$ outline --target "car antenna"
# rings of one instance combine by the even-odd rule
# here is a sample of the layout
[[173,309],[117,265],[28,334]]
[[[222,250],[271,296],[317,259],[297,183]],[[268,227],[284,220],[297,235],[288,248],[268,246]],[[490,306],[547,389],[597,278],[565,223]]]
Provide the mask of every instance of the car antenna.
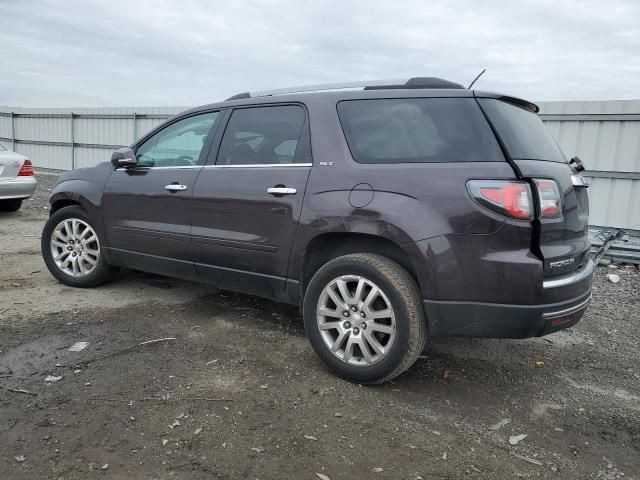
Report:
[[486,72],[486,68],[479,73],[469,85],[467,88],[470,89],[482,75]]

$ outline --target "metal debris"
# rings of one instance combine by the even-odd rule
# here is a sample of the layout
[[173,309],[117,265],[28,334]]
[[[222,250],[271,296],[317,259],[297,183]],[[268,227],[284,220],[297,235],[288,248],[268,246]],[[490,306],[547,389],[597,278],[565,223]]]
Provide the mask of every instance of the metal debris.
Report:
[[517,445],[519,443],[527,437],[527,434],[519,434],[521,435],[510,436],[509,440],[509,444],[513,446]]
[[36,396],[37,394],[24,389],[16,389],[9,387],[4,387],[6,390],[17,393],[21,393],[29,395]]
[[522,455],[516,453],[512,453],[515,457],[532,464],[543,466],[543,462],[540,461],[536,459]]
[[76,342],[67,350],[70,352],[79,352],[85,349],[89,344],[89,342]]
[[490,430],[496,431],[509,424],[510,422],[511,424],[511,420],[510,418],[506,418],[501,420],[495,424],[489,427]]
[[165,337],[167,338],[162,338],[151,340],[145,341],[138,344],[136,345],[138,346],[167,341],[177,340],[176,339],[175,337]]

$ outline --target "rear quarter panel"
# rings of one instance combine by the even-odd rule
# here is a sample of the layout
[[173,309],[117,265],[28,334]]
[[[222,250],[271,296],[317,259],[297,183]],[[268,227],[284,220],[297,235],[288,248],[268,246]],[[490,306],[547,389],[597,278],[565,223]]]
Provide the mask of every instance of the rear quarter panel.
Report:
[[[383,237],[401,246],[409,256],[422,284],[428,284],[427,290],[435,297],[438,290],[436,283],[437,274],[417,243],[423,240],[448,235],[487,236],[497,232],[505,221],[503,217],[481,210],[471,199],[466,190],[466,181],[470,179],[515,179],[515,173],[506,161],[447,163],[381,164],[359,164],[353,160],[342,131],[334,103],[309,104],[314,166],[309,177],[299,229],[292,252],[290,278],[301,279],[305,247],[315,236],[330,232],[346,232],[370,234]],[[456,255],[464,258],[465,252],[451,252]]]

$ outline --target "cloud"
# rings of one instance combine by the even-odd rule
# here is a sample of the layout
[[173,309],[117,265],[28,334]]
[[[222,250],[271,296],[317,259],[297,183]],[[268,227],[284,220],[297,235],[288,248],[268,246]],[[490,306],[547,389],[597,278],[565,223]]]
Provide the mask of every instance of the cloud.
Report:
[[236,93],[307,84],[385,78],[407,78],[413,76],[438,76],[466,84],[483,68],[488,68],[477,88],[500,91],[534,100],[639,98],[640,56],[640,3],[636,1],[529,1],[519,2],[458,0],[446,1],[301,1],[219,2],[203,0],[159,1],[103,1],[0,0],[0,56],[3,68],[0,77],[0,104],[19,106],[91,106],[194,105],[220,100]]

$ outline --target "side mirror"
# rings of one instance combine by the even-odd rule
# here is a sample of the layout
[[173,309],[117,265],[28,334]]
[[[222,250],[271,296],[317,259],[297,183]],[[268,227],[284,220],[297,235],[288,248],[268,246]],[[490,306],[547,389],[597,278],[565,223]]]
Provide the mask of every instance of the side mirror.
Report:
[[111,162],[114,167],[129,167],[134,166],[138,163],[134,152],[131,148],[127,147],[123,147],[113,152],[111,158]]

